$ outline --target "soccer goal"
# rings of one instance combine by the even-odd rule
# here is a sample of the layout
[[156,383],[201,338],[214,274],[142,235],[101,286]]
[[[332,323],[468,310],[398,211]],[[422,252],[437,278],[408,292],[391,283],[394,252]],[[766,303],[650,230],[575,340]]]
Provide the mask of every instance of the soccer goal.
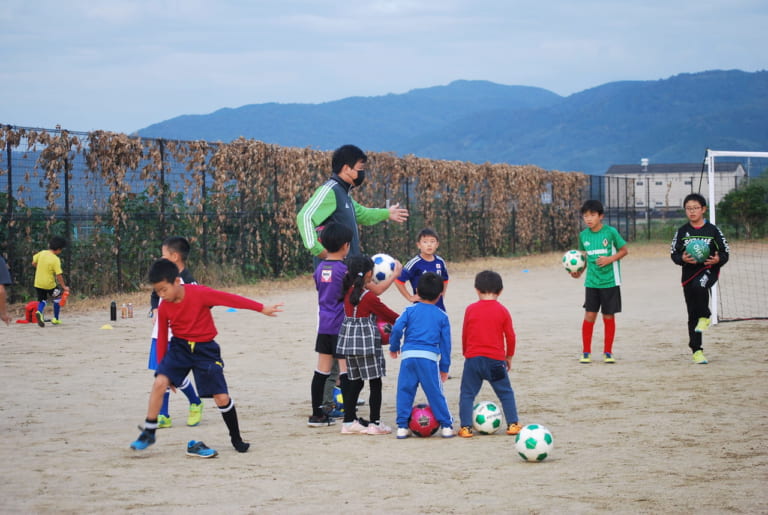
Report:
[[[712,289],[711,306],[713,323],[742,320],[761,319],[768,319],[768,257],[768,240],[736,240],[724,231],[731,250],[729,262],[721,271],[719,280]],[[741,163],[750,178],[758,177],[764,170],[768,169],[768,152],[718,151],[707,149],[705,161],[707,166],[709,219],[713,224],[717,224],[716,204],[727,192],[717,191],[718,187],[723,188],[722,183],[717,181],[715,174],[715,161],[720,158]]]

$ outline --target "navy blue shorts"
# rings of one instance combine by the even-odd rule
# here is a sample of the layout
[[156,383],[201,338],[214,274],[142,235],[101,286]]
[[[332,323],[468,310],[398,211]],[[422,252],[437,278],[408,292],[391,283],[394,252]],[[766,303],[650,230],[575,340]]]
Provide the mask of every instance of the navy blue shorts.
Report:
[[585,302],[583,306],[586,312],[592,312],[596,313],[601,311],[603,315],[610,315],[621,312],[622,307],[620,289],[619,285],[608,288],[585,288]]
[[182,384],[190,371],[193,373],[199,396],[209,398],[216,394],[228,394],[227,384],[223,373],[224,365],[220,352],[220,347],[215,341],[203,342],[189,342],[180,338],[172,337],[167,353],[158,366],[155,375],[161,374],[167,376],[172,384],[177,387]]

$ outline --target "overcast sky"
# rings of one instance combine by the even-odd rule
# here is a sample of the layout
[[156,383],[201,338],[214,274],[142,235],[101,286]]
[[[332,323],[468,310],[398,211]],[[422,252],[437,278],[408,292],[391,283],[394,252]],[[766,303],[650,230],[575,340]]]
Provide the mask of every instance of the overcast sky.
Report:
[[564,96],[616,80],[659,80],[680,73],[719,69],[761,70],[768,68],[768,1],[764,0],[419,0],[328,1],[318,0],[237,1],[229,0],[4,0],[0,6],[0,123],[49,128],[58,124],[70,130],[104,130],[132,132],[153,123],[184,114],[204,114],[223,108],[258,103],[318,103],[354,96],[374,96],[445,84],[458,79],[487,80],[502,84],[543,87]]

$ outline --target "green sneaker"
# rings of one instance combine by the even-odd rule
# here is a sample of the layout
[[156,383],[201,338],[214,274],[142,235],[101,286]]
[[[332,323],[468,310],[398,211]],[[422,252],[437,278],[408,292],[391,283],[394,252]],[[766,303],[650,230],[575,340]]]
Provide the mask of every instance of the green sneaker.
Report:
[[709,328],[711,321],[709,318],[702,317],[700,318],[699,318],[698,322],[695,328],[695,332],[700,333],[704,332],[705,331]]
[[203,406],[202,399],[199,404],[190,404],[189,409],[189,414],[187,422],[187,426],[193,427],[199,425],[201,421]]
[[590,353],[586,353],[586,351],[580,359],[579,362],[585,364],[591,363]]
[[39,311],[37,311],[35,315],[36,315],[36,320],[39,326],[41,327],[45,327],[45,321],[43,317],[43,314]]
[[57,325],[61,325],[62,322],[58,319],[56,318],[52,318],[51,321],[52,324]]
[[170,416],[160,415],[158,415],[157,424],[158,422],[158,428],[168,428],[172,427],[172,421]]
[[702,350],[697,350],[699,351],[694,352],[692,358],[693,362],[697,364],[707,364],[708,362]]
[[605,353],[604,356],[604,363],[607,363],[612,364],[616,362],[615,358],[613,358],[611,353]]

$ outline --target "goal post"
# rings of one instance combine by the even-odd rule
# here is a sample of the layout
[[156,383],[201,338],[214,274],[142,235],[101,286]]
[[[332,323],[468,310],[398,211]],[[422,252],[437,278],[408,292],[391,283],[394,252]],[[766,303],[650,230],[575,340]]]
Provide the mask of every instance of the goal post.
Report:
[[[711,223],[716,224],[716,199],[715,160],[719,157],[763,158],[768,159],[768,152],[732,151],[711,150],[707,149],[705,158],[707,167],[708,187],[708,203],[709,219]],[[718,281],[711,289],[711,300],[710,298],[712,316],[711,320],[713,324],[717,324],[719,319],[719,286],[722,281]]]

